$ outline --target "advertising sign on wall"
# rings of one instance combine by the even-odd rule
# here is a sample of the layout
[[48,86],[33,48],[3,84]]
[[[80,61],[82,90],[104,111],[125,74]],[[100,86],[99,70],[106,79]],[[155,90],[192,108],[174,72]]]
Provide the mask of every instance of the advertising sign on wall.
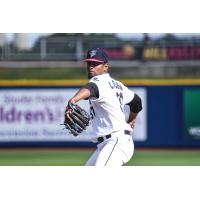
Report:
[[184,91],[184,97],[183,101],[184,111],[184,129],[186,137],[188,138],[188,137],[192,139],[200,139],[200,90],[198,89],[189,89]]
[[[90,127],[82,134],[77,137],[71,136],[66,129],[63,130],[64,126],[60,125],[64,120],[64,111],[67,104],[68,99],[72,97],[76,93],[78,88],[37,88],[22,89],[18,88],[16,89],[0,89],[0,142],[4,141],[8,142],[9,141],[89,141],[92,133],[92,128]],[[134,130],[134,137],[136,141],[142,141],[146,140],[147,136],[146,131],[146,90],[143,88],[131,88],[142,98],[143,102],[143,110],[139,115],[137,120],[137,124]],[[89,112],[89,108],[88,101],[80,101],[78,104],[84,108]]]

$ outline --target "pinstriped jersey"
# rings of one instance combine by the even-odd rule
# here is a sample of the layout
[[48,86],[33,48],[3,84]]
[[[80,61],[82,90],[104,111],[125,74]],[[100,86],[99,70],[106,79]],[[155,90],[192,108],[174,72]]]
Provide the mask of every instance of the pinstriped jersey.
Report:
[[120,82],[112,78],[111,78],[109,74],[102,74],[91,78],[89,82],[92,82],[96,84],[98,88],[99,96],[98,98],[94,97],[90,97],[89,99],[90,105],[90,113],[92,120],[92,125],[94,132],[94,137],[97,137],[107,135],[120,130],[127,130],[132,131],[132,129],[125,119],[124,108],[125,104],[127,104],[133,100],[135,94],[124,85]]

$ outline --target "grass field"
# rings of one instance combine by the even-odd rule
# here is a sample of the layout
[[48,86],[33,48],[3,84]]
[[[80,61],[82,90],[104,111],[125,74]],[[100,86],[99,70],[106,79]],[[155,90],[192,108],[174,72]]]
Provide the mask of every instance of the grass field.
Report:
[[36,68],[32,67],[22,68],[1,68],[0,66],[0,79],[7,79],[11,80],[22,79],[26,79],[28,80],[35,79],[39,80],[44,79],[50,79],[48,80],[55,79],[77,79],[86,78],[86,69],[83,67],[77,67],[73,68],[73,67],[60,68],[54,67],[50,68],[44,67]]
[[[11,149],[5,150],[7,149],[0,149],[0,165],[3,166],[81,166],[85,163],[95,149]],[[149,149],[136,149],[133,158],[126,164],[129,166],[200,166],[200,150],[179,150]]]

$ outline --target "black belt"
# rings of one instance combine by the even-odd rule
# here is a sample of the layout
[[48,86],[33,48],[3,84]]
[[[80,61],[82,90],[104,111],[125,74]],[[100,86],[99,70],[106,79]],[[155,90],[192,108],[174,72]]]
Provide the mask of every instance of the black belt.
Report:
[[103,136],[105,137],[99,137],[98,136],[97,141],[100,143],[107,139],[111,138],[111,134],[107,135]]
[[[111,134],[110,134],[100,137],[97,138],[98,143],[100,143],[106,140],[107,139],[111,138]],[[124,134],[128,135],[131,135],[130,131],[126,130],[125,129]]]
[[127,130],[126,131],[125,129],[124,134],[128,135],[131,135],[131,132]]

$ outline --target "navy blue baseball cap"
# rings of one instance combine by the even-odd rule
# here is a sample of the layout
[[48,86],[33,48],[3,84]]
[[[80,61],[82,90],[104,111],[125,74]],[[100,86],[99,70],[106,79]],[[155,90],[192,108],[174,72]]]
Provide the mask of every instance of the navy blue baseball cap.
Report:
[[91,48],[93,49],[89,49],[87,53],[87,58],[84,60],[82,61],[87,62],[92,62],[107,63],[108,61],[108,57],[107,53],[103,50],[99,48]]

